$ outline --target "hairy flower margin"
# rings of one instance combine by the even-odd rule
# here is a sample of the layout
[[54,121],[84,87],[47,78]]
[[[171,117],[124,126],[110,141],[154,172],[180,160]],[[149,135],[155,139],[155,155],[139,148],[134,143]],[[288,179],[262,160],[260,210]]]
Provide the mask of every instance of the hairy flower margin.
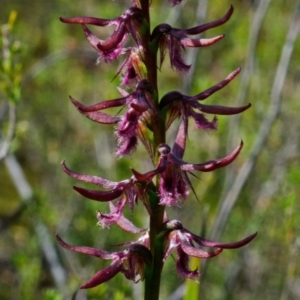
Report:
[[[166,54],[169,54],[171,68],[180,73],[187,73],[191,67],[183,59],[182,52],[188,47],[204,47],[209,46],[223,39],[224,35],[206,39],[198,39],[190,37],[224,24],[230,19],[233,13],[233,7],[220,19],[188,29],[179,29],[167,24],[159,24],[150,33],[149,18],[149,4],[147,0],[138,0],[120,16],[112,19],[105,19],[81,16],[73,18],[59,18],[63,23],[80,24],[89,43],[99,54],[98,63],[102,61],[109,63],[124,55],[126,56],[115,76],[122,75],[121,82],[122,88],[118,87],[119,97],[87,106],[70,97],[71,101],[80,113],[89,119],[101,124],[115,125],[115,135],[117,139],[116,155],[121,157],[133,153],[139,140],[147,151],[154,166],[153,170],[143,173],[132,168],[129,178],[116,182],[97,176],[81,174],[69,169],[63,160],[61,165],[64,172],[73,178],[86,183],[99,186],[97,190],[74,186],[74,190],[86,198],[96,201],[109,203],[110,213],[97,212],[98,224],[105,228],[115,223],[124,231],[141,235],[136,241],[119,244],[128,248],[122,251],[110,252],[88,247],[68,245],[57,234],[56,239],[62,247],[72,251],[94,256],[106,260],[112,260],[111,265],[96,274],[80,288],[91,288],[108,281],[120,272],[135,283],[146,278],[145,299],[158,300],[159,287],[157,283],[165,261],[175,250],[177,254],[176,269],[180,277],[196,280],[200,275],[199,270],[190,270],[188,265],[189,257],[210,258],[219,254],[225,249],[234,249],[244,246],[253,240],[257,232],[240,241],[233,243],[224,243],[207,240],[192,233],[183,227],[179,220],[168,220],[165,208],[171,206],[179,206],[186,200],[190,189],[196,195],[189,178],[192,171],[209,172],[228,165],[234,161],[243,147],[242,141],[233,151],[225,157],[200,163],[189,163],[183,160],[189,128],[189,120],[192,119],[199,130],[217,130],[217,115],[232,115],[241,113],[249,108],[250,104],[240,107],[229,107],[198,103],[228,85],[240,72],[238,68],[217,84],[193,96],[185,95],[178,91],[168,92],[159,99],[155,74],[164,62]],[[149,230],[136,227],[123,213],[125,205],[129,205],[131,215],[134,211],[134,206],[138,201],[142,202],[148,212],[150,221]],[[115,31],[104,41],[90,32],[89,25],[104,27],[113,26]],[[175,141],[171,148],[166,142],[166,132],[177,118],[181,120]],[[125,111],[122,115],[110,115],[102,111],[110,108],[118,108]],[[182,0],[168,0],[171,6],[179,4]],[[216,248],[212,251],[202,250],[197,246]],[[124,47],[130,36],[132,40],[130,46]],[[214,116],[212,120],[208,120],[205,114],[210,114]]]

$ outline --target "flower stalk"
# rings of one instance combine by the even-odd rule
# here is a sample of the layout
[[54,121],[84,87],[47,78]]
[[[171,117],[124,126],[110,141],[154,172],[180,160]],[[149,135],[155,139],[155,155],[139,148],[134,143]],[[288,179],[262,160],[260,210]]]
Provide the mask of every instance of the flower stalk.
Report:
[[[116,156],[122,157],[134,153],[139,142],[145,147],[153,164],[153,169],[147,172],[132,169],[128,178],[116,183],[98,176],[86,175],[73,171],[62,161],[62,168],[65,173],[75,179],[96,185],[101,189],[85,189],[79,186],[74,186],[74,190],[84,197],[94,201],[109,203],[110,213],[97,213],[99,224],[103,227],[108,227],[112,224],[117,224],[122,230],[141,235],[137,240],[121,245],[129,247],[116,253],[88,247],[69,245],[57,236],[60,245],[69,250],[112,261],[110,266],[98,272],[80,288],[91,288],[108,281],[119,273],[135,283],[141,280],[145,280],[144,300],[159,300],[161,275],[165,260],[175,251],[177,255],[176,268],[178,275],[183,278],[197,280],[200,274],[198,269],[189,270],[189,257],[210,258],[220,254],[225,249],[233,249],[241,247],[252,241],[256,233],[238,242],[232,243],[225,243],[207,240],[192,233],[182,225],[180,221],[168,219],[166,211],[169,206],[180,206],[187,200],[190,190],[196,195],[189,177],[190,171],[210,172],[226,166],[234,161],[243,147],[243,141],[232,152],[224,157],[200,163],[190,163],[183,159],[185,151],[190,119],[194,121],[197,128],[204,130],[217,130],[217,115],[232,115],[241,113],[249,108],[250,104],[240,107],[229,107],[199,103],[229,84],[240,72],[240,67],[217,84],[193,96],[185,95],[178,91],[171,91],[160,98],[157,79],[157,73],[168,54],[172,70],[182,74],[188,72],[190,67],[184,60],[182,53],[188,47],[208,47],[222,40],[225,35],[204,39],[194,37],[207,30],[225,24],[233,15],[233,6],[220,19],[188,29],[179,29],[167,24],[159,24],[150,32],[150,4],[148,0],[137,0],[123,14],[112,19],[105,19],[81,16],[73,18],[60,18],[62,22],[70,24],[80,24],[87,40],[99,55],[98,62],[110,62],[124,56],[124,61],[115,76],[121,76],[121,87],[117,87],[120,97],[86,106],[70,96],[70,100],[82,115],[95,122],[107,125],[115,125],[115,134],[117,138]],[[130,211],[134,214],[134,206],[138,201],[142,202],[149,216],[149,229],[138,228],[123,215],[124,205],[129,205]],[[102,27],[113,26],[115,31],[104,41],[92,33],[91,26],[98,26]],[[181,121],[174,144],[170,146],[166,138],[166,132],[177,118]],[[123,115],[114,116],[107,114],[105,110],[113,107],[125,107]],[[171,6],[180,4],[181,0],[170,0]],[[206,251],[194,245],[202,247],[211,247],[212,251]],[[131,39],[133,45],[126,47],[127,39]],[[208,119],[207,115],[213,114],[212,120]]]

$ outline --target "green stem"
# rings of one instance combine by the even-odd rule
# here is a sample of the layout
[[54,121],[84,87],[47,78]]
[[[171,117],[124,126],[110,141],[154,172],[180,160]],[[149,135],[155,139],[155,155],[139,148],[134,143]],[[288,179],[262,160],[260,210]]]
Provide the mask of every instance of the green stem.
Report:
[[137,0],[138,5],[141,9],[142,10],[145,17],[149,24],[150,26],[150,15],[149,10],[150,4],[149,0]]
[[159,204],[159,198],[157,193],[153,194],[150,198],[150,202],[152,214],[150,217],[150,230],[149,234],[150,240],[150,248],[153,258],[152,264],[147,267],[145,277],[145,293],[144,300],[158,300],[159,298],[160,284],[161,274],[163,267],[164,245],[164,237],[160,233],[160,229],[163,222],[164,211],[165,207]]
[[[150,229],[149,233],[150,245],[150,250],[152,254],[153,260],[151,265],[147,265],[145,272],[145,289],[144,300],[159,300],[160,282],[163,267],[164,245],[164,239],[159,233],[163,221],[165,206],[159,204],[160,199],[158,195],[159,177],[156,182],[156,186],[155,190],[149,199],[151,211],[150,214]],[[157,81],[157,49],[150,48],[150,25],[149,0],[139,0],[141,8],[148,22],[148,30],[143,35],[143,42],[144,60],[147,70],[147,77],[154,89],[153,106],[158,110],[158,105],[159,99]],[[153,126],[152,130],[154,135],[153,150],[156,151],[158,145],[165,142],[165,127],[163,118],[158,113],[154,115]],[[158,156],[154,161],[158,162]]]
[[147,300],[158,300],[159,298],[160,286],[161,275],[163,267],[164,243],[164,238],[158,235],[158,234],[155,236],[154,249],[153,253],[154,252],[152,265],[149,270],[146,271],[145,282],[145,294],[144,299]]

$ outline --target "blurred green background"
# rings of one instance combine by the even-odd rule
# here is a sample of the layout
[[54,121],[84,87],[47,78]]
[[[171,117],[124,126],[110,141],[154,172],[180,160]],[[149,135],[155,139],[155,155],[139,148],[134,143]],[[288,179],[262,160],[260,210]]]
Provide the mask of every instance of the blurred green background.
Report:
[[[180,219],[185,227],[197,234],[229,242],[238,240],[254,232],[260,232],[255,240],[243,249],[227,251],[209,261],[201,262],[203,268],[199,288],[199,299],[300,299],[300,241],[299,202],[300,186],[299,149],[300,41],[298,36],[300,24],[299,1],[293,0],[216,0],[184,1],[179,7],[171,8],[166,1],[153,0],[152,27],[164,21],[178,28],[186,28],[222,17],[233,3],[235,11],[230,21],[221,27],[206,32],[204,36],[209,37],[224,33],[227,37],[215,45],[200,50],[186,49],[187,60],[195,65],[189,75],[181,77],[171,70],[167,58],[159,76],[160,96],[171,90],[180,90],[192,96],[220,81],[238,67],[242,66],[242,72],[231,84],[206,100],[205,103],[232,106],[251,103],[253,107],[238,117],[219,117],[219,128],[217,132],[198,131],[191,125],[185,160],[197,163],[223,156],[232,151],[242,139],[245,145],[243,151],[231,166],[211,173],[197,174],[199,178],[191,178],[200,202],[192,194],[182,208],[168,209],[169,217]],[[64,0],[34,1],[1,0],[0,23],[7,24],[11,11],[18,13],[10,38],[15,47],[20,47],[12,61],[23,66],[12,77],[17,83],[21,74],[21,94],[18,103],[10,102],[4,90],[0,90],[0,138],[3,142],[9,129],[10,105],[16,106],[16,133],[10,148],[10,154],[0,161],[0,299],[45,299],[49,300],[72,299],[142,299],[142,283],[133,284],[119,274],[111,281],[91,290],[78,292],[78,287],[108,263],[92,257],[68,252],[59,248],[54,238],[56,231],[70,244],[92,246],[107,250],[118,250],[112,245],[139,238],[125,233],[115,226],[105,230],[97,226],[96,211],[107,212],[108,206],[85,200],[73,191],[72,186],[77,183],[61,171],[60,163],[64,158],[71,169],[84,174],[93,174],[113,180],[122,180],[131,176],[129,166],[141,170],[150,169],[151,165],[142,147],[131,157],[118,160],[112,155],[115,145],[112,127],[96,124],[81,116],[69,102],[69,95],[86,104],[119,97],[116,88],[120,82],[119,78],[112,80],[123,59],[109,65],[102,63],[96,66],[97,53],[87,44],[80,26],[63,24],[57,18],[84,15],[108,18],[117,17],[132,1],[70,1]],[[175,272],[175,260],[169,257],[163,273],[161,299],[181,299],[184,283]],[[148,220],[142,205],[137,205],[133,216],[127,215],[137,226],[146,227]],[[168,142],[172,144],[177,124],[168,132]],[[93,29],[103,38],[109,35],[104,29]]]

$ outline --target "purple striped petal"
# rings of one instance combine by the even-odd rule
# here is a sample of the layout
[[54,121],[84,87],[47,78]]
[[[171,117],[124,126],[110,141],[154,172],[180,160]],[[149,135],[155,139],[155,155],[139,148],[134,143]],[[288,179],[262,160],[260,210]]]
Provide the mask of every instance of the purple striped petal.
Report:
[[111,279],[118,273],[122,270],[122,268],[123,263],[121,260],[117,260],[110,266],[106,268],[101,270],[93,276],[93,277],[80,287],[80,289],[85,289],[94,287],[99,285],[110,280]]

